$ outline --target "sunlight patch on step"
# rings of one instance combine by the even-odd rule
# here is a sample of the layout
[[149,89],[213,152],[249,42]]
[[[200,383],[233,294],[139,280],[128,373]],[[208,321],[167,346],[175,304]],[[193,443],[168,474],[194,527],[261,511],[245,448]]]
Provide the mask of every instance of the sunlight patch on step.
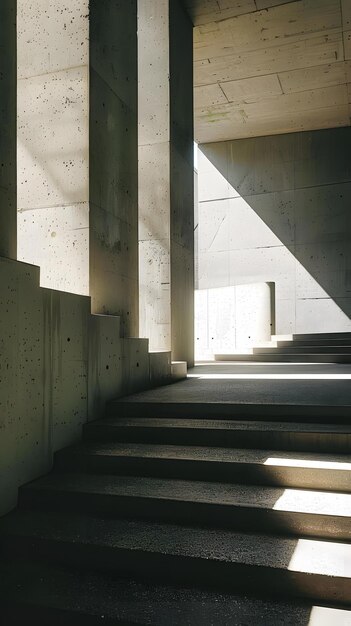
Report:
[[313,606],[311,612],[309,621],[307,626],[351,626],[351,612],[346,610],[336,609],[318,606]]
[[299,539],[289,563],[288,570],[299,572],[306,572],[323,575],[346,577],[351,577],[351,545],[342,543],[336,543],[325,541]]
[[[198,373],[196,374],[188,374],[188,378],[193,378],[207,380],[223,380],[248,379],[253,380],[257,379],[280,380],[351,380],[351,374],[314,374],[310,373],[302,374],[228,374],[204,374]],[[298,365],[296,362],[294,365]]]
[[[341,462],[321,461],[315,460],[297,459],[274,457],[269,457],[264,463],[264,465],[275,466],[281,466],[299,468],[323,469],[334,470],[344,470],[351,471],[351,462]],[[351,480],[351,474],[350,476],[350,482]]]
[[351,516],[351,494],[295,489],[285,489],[283,494],[276,501],[272,508],[277,511],[298,512],[325,515],[342,516],[346,517]]

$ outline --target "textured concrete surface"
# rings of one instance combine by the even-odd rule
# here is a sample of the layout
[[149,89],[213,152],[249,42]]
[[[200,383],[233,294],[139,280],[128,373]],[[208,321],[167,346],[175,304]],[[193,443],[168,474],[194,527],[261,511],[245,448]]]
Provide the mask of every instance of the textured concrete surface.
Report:
[[211,447],[228,447],[248,449],[252,448],[264,450],[268,449],[307,452],[347,454],[351,454],[351,436],[349,426],[336,424],[292,422],[251,421],[212,419],[184,419],[144,417],[128,418],[117,417],[118,410],[115,417],[107,418],[95,421],[84,428],[84,441],[118,442],[160,444],[164,445],[171,444],[182,446],[207,446],[207,450]]
[[193,217],[194,193],[193,164],[192,53],[192,26],[179,1],[159,0],[150,2],[139,1],[138,32],[139,60],[139,264],[140,286],[140,335],[149,337],[151,350],[172,351],[172,359],[193,363]]
[[138,253],[137,112],[137,0],[123,1],[110,0],[103,2],[93,0],[90,4],[90,56],[89,189],[90,211],[90,288],[93,312],[121,315],[121,336],[138,337]]
[[119,319],[111,316],[91,316],[89,298],[39,287],[39,267],[0,258],[0,287],[1,291],[0,316],[1,375],[0,392],[0,471],[1,515],[16,505],[18,486],[51,469],[53,452],[77,440],[81,433],[81,427],[87,420],[103,414],[106,401],[124,393],[132,393],[150,385],[149,370],[148,340],[132,339],[121,339]]
[[[253,283],[253,284],[195,290],[195,360],[197,361],[213,359],[215,354],[224,353],[229,349],[233,352],[244,352],[253,347],[270,340],[275,331],[275,310],[274,285],[266,283]],[[208,229],[207,234],[213,240],[214,233]]]
[[331,490],[343,492],[351,492],[351,465],[350,456],[266,450],[209,447],[159,444],[111,443],[84,443],[61,452],[56,457],[56,466],[65,472],[73,471],[129,475],[139,475],[141,471],[147,476],[159,476],[178,479],[187,478],[194,480],[230,482],[239,482],[259,484],[278,485],[292,488]]
[[351,310],[349,275],[351,226],[348,208],[350,192],[351,171],[348,156],[351,130],[346,128],[267,137],[203,145],[199,154],[199,199],[197,236],[198,240],[198,254],[197,289],[204,289],[267,281],[275,282],[276,306],[276,329],[277,334],[349,331]]
[[313,356],[319,353],[326,354],[331,354],[335,353],[340,354],[351,354],[351,345],[347,346],[331,346],[327,345],[321,346],[312,346],[291,345],[289,346],[279,346],[272,349],[267,347],[263,348],[254,348],[253,351],[254,355],[257,354],[269,354],[273,352],[278,355],[290,354],[295,353],[298,355],[307,354],[311,354],[313,360]]
[[123,456],[129,457],[160,458],[175,460],[186,460],[185,459],[211,462],[215,461],[265,464],[270,457],[274,457],[277,462],[281,461],[283,466],[296,467],[307,467],[316,469],[323,467],[328,470],[351,471],[351,461],[347,457],[327,455],[292,453],[265,450],[263,451],[252,449],[248,450],[225,448],[218,449],[214,448],[168,446],[168,445],[122,444],[92,444],[69,449],[73,453],[89,455],[118,457]]
[[[292,532],[294,514],[301,513],[318,516],[329,516],[341,526],[351,515],[351,494],[320,491],[278,488],[263,486],[204,482],[200,481],[163,479],[155,478],[125,477],[93,474],[55,474],[38,480],[22,489],[24,497],[28,503],[32,494],[42,494],[44,500],[50,491],[64,499],[64,494],[72,494],[90,496],[111,497],[111,511],[113,507],[112,499],[120,497],[139,498],[150,500],[150,508],[153,501],[166,501],[170,504],[175,501],[194,505],[198,504],[217,505],[224,507],[249,507],[247,509],[281,511],[291,513],[291,530]],[[90,506],[87,498],[85,503]],[[204,521],[207,516],[204,511]]]
[[350,563],[348,557],[351,547],[347,544],[308,539],[281,538],[258,534],[246,534],[216,529],[205,529],[154,523],[103,519],[84,516],[73,516],[56,513],[24,512],[19,515],[14,514],[1,520],[1,530],[9,537],[19,536],[47,539],[54,541],[87,545],[91,543],[98,546],[110,547],[116,550],[130,550],[136,553],[157,553],[167,556],[180,557],[184,556],[190,559],[199,559],[203,562],[242,563],[246,565],[277,569],[282,573],[288,571],[324,576],[330,581],[331,587],[339,584],[341,588],[346,577],[350,575]]
[[[189,371],[188,379],[174,385],[152,390],[123,399],[123,404],[158,403],[178,403],[201,404],[228,403],[234,406],[254,404],[263,405],[305,405],[325,407],[351,407],[351,391],[350,380],[351,370],[349,365],[317,364],[298,365],[282,364],[277,365],[267,364],[218,364],[199,365]],[[181,417],[188,417],[184,413]]]
[[171,352],[149,352],[150,374],[151,385],[156,386],[166,384],[170,382],[171,375],[174,378],[174,373],[172,368],[171,357]]
[[242,1],[186,0],[186,4],[195,24],[194,39],[195,124],[197,141],[205,143],[237,138],[304,131],[315,129],[350,126],[349,99],[351,44],[351,10],[349,0],[316,0],[312,2],[300,2],[285,0],[246,0]]
[[216,354],[214,358],[220,362],[228,361],[233,362],[275,363],[283,364],[288,363],[300,364],[311,363],[349,364],[351,361],[351,356],[349,351],[340,353],[336,350],[331,351],[300,353],[297,351],[277,352],[276,354],[274,350],[270,352],[247,354]]
[[172,429],[184,428],[185,429],[211,429],[209,430],[224,428],[227,430],[268,431],[284,432],[341,433],[339,434],[348,433],[350,429],[346,426],[335,424],[321,424],[272,422],[268,421],[260,422],[255,421],[225,420],[217,419],[213,420],[209,419],[185,419],[137,417],[117,418],[110,417],[95,421],[89,427],[95,427],[103,429],[106,427],[114,427],[153,428],[165,427]]
[[0,256],[9,257],[15,259],[17,254],[17,208],[16,169],[16,110],[17,106],[16,83],[17,70],[16,65],[17,58],[16,49],[16,0],[3,0],[0,7],[0,165]]
[[339,380],[351,378],[351,364],[327,364],[310,363],[302,364],[298,363],[274,364],[265,364],[225,362],[217,362],[209,361],[197,363],[195,367],[189,369],[189,378],[221,377],[232,378],[241,378],[245,379],[260,378],[264,379],[319,380]]
[[[47,567],[43,570],[26,565],[22,566],[18,580],[18,568],[8,567],[4,576],[6,587],[12,579],[19,581],[20,596],[16,596],[16,604],[18,612],[27,619],[36,608],[43,605],[48,609],[41,612],[53,625],[56,611],[68,614],[75,624],[86,624],[88,616],[95,616],[94,624],[116,623],[150,624],[162,626],[167,623],[173,626],[212,626],[219,623],[225,626],[252,623],[258,626],[283,626],[331,626],[349,626],[351,614],[345,610],[294,601],[276,601],[244,595],[198,590],[189,588],[164,586],[132,580],[117,579],[88,571],[78,574],[64,567]],[[24,608],[22,613],[20,607],[23,603]]]
[[62,1],[59,12],[54,1],[36,0],[29,3],[25,0],[19,0],[18,5],[18,250],[18,259],[41,266],[41,284],[46,287],[74,292],[85,295],[89,294],[89,179],[89,80],[88,69],[89,47],[89,13],[87,0]]
[[92,312],[121,316],[121,336],[137,336],[138,324],[137,107],[137,27],[136,0],[99,2],[86,0],[62,1],[58,10],[55,2],[43,0],[20,0],[18,4],[18,62],[19,74],[18,97],[18,193],[19,259],[40,266],[42,286],[92,296]]

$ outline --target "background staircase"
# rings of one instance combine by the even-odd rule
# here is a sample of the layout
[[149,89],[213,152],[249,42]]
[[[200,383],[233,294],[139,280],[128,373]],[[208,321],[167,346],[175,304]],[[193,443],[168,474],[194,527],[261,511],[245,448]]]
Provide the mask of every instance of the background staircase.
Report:
[[322,334],[299,334],[278,336],[278,335],[272,336],[272,341],[251,349],[251,350],[243,354],[229,353],[215,354],[215,361],[243,361],[266,362],[288,362],[311,363],[351,363],[351,333],[324,333]]
[[351,624],[351,517],[351,435],[345,415],[339,421],[332,412],[319,421],[314,412],[302,414],[303,408],[296,407],[296,415],[284,415],[284,405],[269,418],[269,406],[261,417],[247,405],[244,419],[240,419],[237,406],[224,418],[202,419],[190,413],[176,418],[164,404],[152,403],[152,411],[137,397],[110,403],[109,417],[86,425],[82,444],[57,452],[53,473],[21,488],[18,509],[0,521],[2,585],[2,613],[5,624],[168,624],[225,624],[344,626]]

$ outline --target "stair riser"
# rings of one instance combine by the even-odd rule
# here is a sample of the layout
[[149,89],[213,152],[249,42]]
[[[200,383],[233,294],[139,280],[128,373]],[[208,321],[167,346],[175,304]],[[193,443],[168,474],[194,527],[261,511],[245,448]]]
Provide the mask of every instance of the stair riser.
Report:
[[84,440],[94,442],[146,443],[151,444],[208,446],[213,447],[223,447],[265,449],[304,452],[319,452],[347,454],[351,453],[351,435],[344,434],[280,432],[266,431],[262,432],[215,429],[193,430],[189,428],[162,428],[120,427],[116,426],[112,427],[89,425],[84,430]]
[[337,332],[335,333],[311,333],[293,334],[293,341],[308,341],[310,340],[320,342],[318,341],[337,340],[351,341],[351,332]]
[[215,355],[215,360],[218,361],[243,362],[275,362],[304,363],[342,363],[346,364],[351,363],[351,355],[347,354],[292,354],[276,353],[274,350],[274,353],[262,354],[244,354],[246,355],[239,354],[233,355],[221,354]]
[[344,423],[351,424],[351,406],[332,406],[275,404],[238,404],[214,402],[213,403],[169,402],[158,403],[150,402],[145,403],[139,402],[127,402],[119,401],[110,403],[107,408],[107,416],[120,417],[182,418],[216,419],[255,420],[264,420],[281,422],[320,423],[340,424]]
[[279,356],[282,355],[294,353],[294,354],[309,355],[313,358],[315,354],[348,355],[351,360],[351,350],[350,346],[341,346],[337,347],[333,346],[315,346],[313,347],[309,346],[295,345],[290,346],[280,346],[276,348],[253,348],[253,354],[255,355],[270,354]]
[[306,536],[342,540],[350,540],[351,536],[349,519],[336,516],[318,515],[297,512],[289,512],[236,505],[225,505],[142,497],[116,496],[97,494],[72,493],[52,491],[40,492],[27,488],[20,491],[19,506],[23,509],[33,509],[57,511],[67,510],[81,513],[109,515],[118,518],[133,518],[141,520],[155,520],[159,522],[167,522],[235,529],[255,532],[279,534],[293,536]]
[[55,469],[66,473],[71,472],[142,476],[235,483],[277,486],[288,488],[296,488],[322,490],[331,490],[343,492],[351,492],[350,472],[340,470],[318,469],[278,466],[244,463],[229,463],[217,461],[202,461],[163,459],[113,457],[100,455],[71,456],[67,454],[56,455]]
[[164,583],[177,583],[193,585],[195,580],[198,585],[204,585],[208,588],[263,593],[268,596],[302,597],[325,602],[350,605],[349,580],[340,577],[335,579],[320,575],[313,575],[276,568],[226,562],[187,556],[188,557],[100,546],[89,544],[77,544],[48,541],[37,539],[16,538],[13,542],[9,541],[5,550],[12,556],[47,560],[49,559],[67,565],[93,568],[98,570],[112,572],[126,577],[133,576],[148,580],[152,579]]
[[[302,346],[311,347],[313,348],[317,346],[332,346],[337,347],[342,346],[351,348],[351,340],[333,340],[305,340],[283,341],[276,341],[278,347],[289,347],[295,346],[297,347]],[[275,347],[273,346],[266,346],[269,347]]]

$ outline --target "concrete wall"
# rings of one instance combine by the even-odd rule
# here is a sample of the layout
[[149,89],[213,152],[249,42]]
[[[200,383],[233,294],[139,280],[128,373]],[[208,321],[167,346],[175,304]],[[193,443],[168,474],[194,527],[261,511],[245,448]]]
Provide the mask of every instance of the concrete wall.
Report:
[[351,163],[350,159],[351,129],[342,128],[226,142],[202,145],[199,157],[199,198],[197,235],[198,240],[197,288],[201,289],[259,282],[276,282],[276,332],[281,334],[295,332],[351,331],[351,215],[350,211],[351,183]]
[[253,283],[248,285],[238,285],[231,287],[222,287],[210,289],[203,289],[195,291],[195,357],[196,361],[207,360],[212,360],[216,354],[229,354],[246,352],[251,348],[271,339],[271,335],[275,333],[274,312],[274,293],[272,293],[272,285],[267,283]]
[[192,25],[180,2],[165,0],[138,0],[139,72],[139,265],[140,287],[140,334],[150,338],[150,345],[153,350],[172,350],[172,359],[193,362],[193,194],[193,134]]
[[[135,2],[91,2],[90,41],[88,4],[83,0],[68,1],[18,0],[19,79],[18,158],[19,206],[19,258],[27,258],[30,264],[0,257],[0,516],[16,505],[18,486],[50,470],[54,452],[78,440],[85,421],[103,416],[106,402],[112,398],[171,381],[170,353],[148,354],[148,339],[122,337],[137,330],[137,260],[136,13]],[[16,102],[16,40],[13,2],[3,0],[0,9],[1,56],[0,61],[0,156],[4,163],[0,170],[0,254],[14,255],[16,215]],[[81,294],[89,293],[89,281],[94,295],[93,310],[121,313],[121,317],[110,315],[91,315],[91,298]],[[92,248],[92,262],[89,270],[89,242]]]
[[16,207],[17,203],[16,194],[16,0],[3,0],[0,4],[0,255],[16,259],[17,249],[16,235],[17,225]]
[[18,211],[18,259],[41,266],[41,282],[43,286],[92,296],[93,312],[121,315],[121,332],[125,335],[136,335],[138,326],[137,263],[137,31],[136,0],[58,0],[18,0],[18,63],[19,75],[18,98],[18,182],[19,186]]
[[89,51],[89,19],[88,0],[60,0],[59,4],[54,0],[18,0],[18,249],[18,259],[41,267],[41,282],[42,286],[89,295],[89,77],[88,73]]
[[[150,378],[155,385],[159,382],[157,354],[153,356],[151,368],[147,340],[120,338],[120,319],[112,316],[92,316],[90,298],[39,287],[39,268],[7,259],[0,258],[0,491],[0,515],[15,507],[18,486],[50,470],[54,451],[70,444],[79,439],[82,425],[87,421],[103,415],[106,402],[117,396],[146,388],[150,385]],[[168,366],[161,354],[163,383]],[[167,370],[170,377],[170,363]]]

